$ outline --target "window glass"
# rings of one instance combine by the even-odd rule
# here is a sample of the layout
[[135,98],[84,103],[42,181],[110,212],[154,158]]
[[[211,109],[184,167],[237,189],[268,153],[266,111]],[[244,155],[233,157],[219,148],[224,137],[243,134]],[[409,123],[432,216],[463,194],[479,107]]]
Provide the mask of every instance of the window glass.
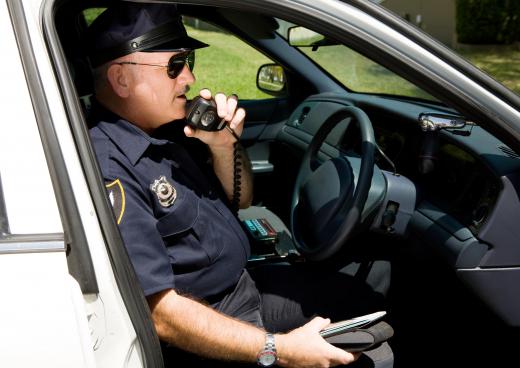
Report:
[[83,15],[88,26],[102,13],[107,9],[105,8],[91,8],[83,11]]
[[476,66],[516,93],[520,95],[520,62],[520,49],[517,45],[513,46],[503,46],[492,46],[468,48],[458,50],[459,53]]
[[293,46],[297,48],[319,66],[350,90],[363,93],[386,94],[418,98],[436,101],[436,99],[411,83],[346,46],[329,39],[316,32],[298,26],[283,20],[277,19],[279,26],[277,32]]
[[430,35],[465,58],[479,68],[516,93],[520,95],[520,50],[518,46],[520,39],[520,1],[481,1],[425,0],[405,1],[388,0],[377,2]]
[[236,37],[197,19],[186,18],[185,23],[189,35],[211,46],[196,51],[196,59],[194,71],[196,81],[187,96],[191,98],[197,95],[199,90],[203,88],[208,88],[213,92],[223,92],[227,94],[235,93],[242,99],[260,99],[271,98],[271,96],[260,91],[256,85],[257,72],[261,65],[272,62],[271,60],[247,44]]
[[416,97],[431,100],[435,100],[433,97],[409,82],[387,69],[343,45],[320,46],[317,50],[313,51],[311,47],[300,47],[299,49],[349,89],[357,92],[368,93],[387,94],[412,97]]
[[[211,46],[196,51],[196,57],[194,73],[196,80],[187,96],[191,98],[197,95],[199,90],[203,88],[209,88],[213,93],[222,92],[229,94],[237,94],[240,99],[263,99],[273,97],[257,89],[256,83],[257,72],[261,65],[272,62],[271,60],[233,35],[229,34],[218,28],[198,19],[185,17],[184,21],[187,31],[190,36],[210,45]],[[106,8],[90,8],[83,12],[86,22],[89,26]]]

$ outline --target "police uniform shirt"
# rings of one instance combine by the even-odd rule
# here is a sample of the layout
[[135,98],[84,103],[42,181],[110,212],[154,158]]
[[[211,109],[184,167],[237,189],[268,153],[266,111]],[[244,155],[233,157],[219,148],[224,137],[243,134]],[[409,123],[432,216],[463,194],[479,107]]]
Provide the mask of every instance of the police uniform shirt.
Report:
[[152,138],[137,127],[105,110],[98,109],[95,118],[99,123],[89,130],[124,242],[144,292],[148,296],[169,288],[200,298],[207,299],[233,288],[239,279],[250,255],[248,240],[236,218],[227,206],[221,190],[209,184],[211,180],[200,166],[181,145],[169,140]]

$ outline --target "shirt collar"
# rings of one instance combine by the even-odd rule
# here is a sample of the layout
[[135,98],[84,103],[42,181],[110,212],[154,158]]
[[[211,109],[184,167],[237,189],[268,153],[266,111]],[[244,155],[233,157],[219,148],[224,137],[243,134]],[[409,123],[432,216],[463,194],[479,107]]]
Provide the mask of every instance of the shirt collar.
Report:
[[169,142],[166,140],[153,138],[133,124],[114,115],[114,119],[103,120],[97,125],[118,147],[129,160],[134,167],[150,145],[163,145]]

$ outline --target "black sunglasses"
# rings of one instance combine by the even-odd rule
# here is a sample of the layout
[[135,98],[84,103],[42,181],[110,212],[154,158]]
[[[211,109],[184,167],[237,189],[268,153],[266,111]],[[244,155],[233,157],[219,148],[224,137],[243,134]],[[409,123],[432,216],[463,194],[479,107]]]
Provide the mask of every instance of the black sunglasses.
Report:
[[195,51],[190,51],[174,55],[169,59],[168,65],[150,64],[145,63],[127,62],[122,62],[114,63],[120,65],[124,64],[129,65],[139,65],[160,67],[167,68],[167,73],[169,78],[174,79],[179,76],[183,69],[186,64],[191,71],[193,71],[195,62]]

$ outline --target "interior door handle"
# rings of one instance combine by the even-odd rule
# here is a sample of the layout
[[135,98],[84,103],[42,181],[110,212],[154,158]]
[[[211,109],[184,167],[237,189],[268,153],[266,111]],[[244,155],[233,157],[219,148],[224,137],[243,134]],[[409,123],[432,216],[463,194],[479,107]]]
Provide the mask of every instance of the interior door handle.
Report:
[[253,175],[254,174],[267,173],[273,172],[274,170],[274,165],[268,161],[266,160],[252,160],[251,162]]

